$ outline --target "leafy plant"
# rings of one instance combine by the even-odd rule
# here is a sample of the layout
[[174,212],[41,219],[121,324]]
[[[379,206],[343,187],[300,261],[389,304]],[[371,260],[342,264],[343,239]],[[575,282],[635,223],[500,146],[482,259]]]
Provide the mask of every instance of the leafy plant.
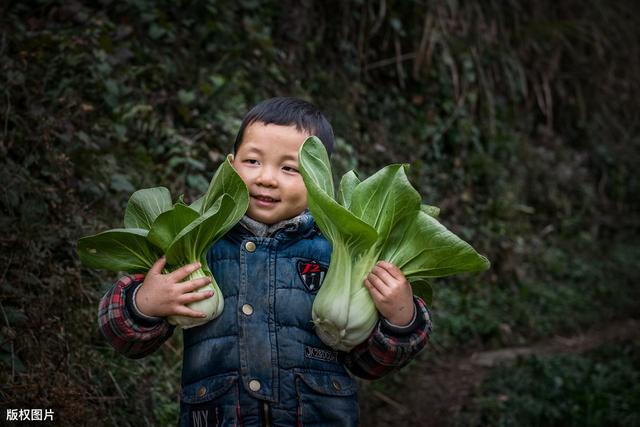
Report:
[[516,426],[640,426],[640,415],[637,409],[640,402],[640,345],[633,341],[604,347],[582,355],[562,355],[521,359],[513,366],[503,366],[493,369],[477,392],[471,405],[458,416],[455,425]]
[[332,244],[333,252],[327,276],[313,304],[313,319],[318,334],[325,343],[337,349],[347,351],[366,339],[376,324],[378,316],[375,306],[363,282],[378,260],[386,260],[396,265],[412,283],[428,287],[428,279],[459,273],[486,270],[490,262],[478,253],[468,244],[449,231],[432,216],[437,214],[437,208],[421,204],[421,196],[411,185],[406,175],[407,165],[396,164],[387,166],[361,182],[353,171],[347,172],[341,179],[337,201],[334,196],[334,187],[328,156],[322,143],[315,137],[309,137],[300,149],[300,170],[307,188],[309,207],[319,227]]
[[247,187],[227,159],[216,172],[205,195],[190,205],[185,204],[181,198],[172,206],[170,192],[164,187],[144,189],[135,192],[129,200],[124,217],[124,228],[110,230],[78,240],[78,253],[82,262],[89,267],[115,271],[146,272],[163,253],[167,260],[166,272],[172,271],[184,265],[199,261],[202,267],[189,275],[186,280],[208,277],[213,281],[197,290],[202,291],[214,290],[213,297],[192,303],[188,307],[206,314],[204,320],[182,316],[169,316],[168,322],[186,328],[196,326],[209,321],[221,314],[224,306],[223,297],[207,264],[206,255],[208,248],[237,223],[247,210],[249,200]]

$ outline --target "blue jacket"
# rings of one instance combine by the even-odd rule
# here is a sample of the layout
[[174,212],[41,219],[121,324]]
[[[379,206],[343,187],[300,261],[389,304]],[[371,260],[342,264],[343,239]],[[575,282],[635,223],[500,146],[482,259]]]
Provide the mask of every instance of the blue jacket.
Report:
[[[369,338],[348,353],[337,352],[324,345],[314,332],[311,317],[312,304],[330,261],[331,247],[317,229],[310,214],[304,213],[267,237],[258,237],[238,224],[209,250],[207,260],[225,299],[225,307],[219,318],[200,326],[183,330],[184,340],[180,426],[278,425],[283,426],[354,426],[359,422],[355,380],[346,372],[368,379],[378,378],[405,365],[426,345],[431,327],[429,313],[423,301],[415,297],[417,317],[409,328],[395,328],[383,320],[379,322]],[[98,317],[100,330],[114,348],[128,357],[139,358],[155,352],[173,333],[175,328],[164,319],[146,317],[135,308],[135,293],[145,276],[122,277],[101,299]]]
[[349,376],[342,363],[343,356],[325,345],[314,333],[311,312],[313,301],[330,260],[331,248],[327,240],[319,234],[310,215],[305,215],[300,222],[279,231],[273,237],[257,237],[239,225],[214,245],[208,254],[207,260],[225,299],[225,308],[220,317],[199,327],[184,330],[184,359],[182,375],[181,426],[194,425],[266,425],[267,420],[282,426],[357,425],[358,409],[355,380]]

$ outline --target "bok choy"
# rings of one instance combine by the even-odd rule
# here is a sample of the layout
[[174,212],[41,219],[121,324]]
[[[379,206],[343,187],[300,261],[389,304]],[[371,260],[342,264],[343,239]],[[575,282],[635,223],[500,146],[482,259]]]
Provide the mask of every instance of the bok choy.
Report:
[[478,253],[468,244],[448,230],[435,219],[439,209],[421,203],[421,196],[411,185],[406,175],[407,165],[396,164],[387,166],[361,182],[353,171],[346,173],[341,180],[336,201],[330,164],[325,148],[317,137],[309,137],[301,147],[299,153],[300,171],[307,189],[309,208],[319,228],[332,245],[332,256],[325,278],[312,306],[312,316],[317,334],[328,345],[338,350],[347,351],[367,339],[378,321],[378,313],[363,282],[379,259],[394,263],[413,285],[430,287],[428,280],[457,273],[480,271],[489,268],[489,261]]
[[200,262],[202,267],[189,275],[185,280],[208,277],[213,281],[196,291],[214,291],[213,297],[192,303],[188,307],[206,314],[206,318],[193,318],[182,316],[169,316],[168,322],[187,328],[205,323],[220,315],[224,307],[223,296],[207,264],[206,255],[208,248],[220,238],[240,220],[248,208],[249,196],[246,186],[227,158],[214,175],[205,195],[190,205],[185,204],[181,199],[172,204],[170,193],[166,188],[160,187],[138,190],[129,198],[124,217],[124,228],[114,229],[79,239],[77,248],[80,259],[87,267],[134,273],[146,273],[158,258],[164,254],[167,261],[164,273],[169,272],[189,263]]

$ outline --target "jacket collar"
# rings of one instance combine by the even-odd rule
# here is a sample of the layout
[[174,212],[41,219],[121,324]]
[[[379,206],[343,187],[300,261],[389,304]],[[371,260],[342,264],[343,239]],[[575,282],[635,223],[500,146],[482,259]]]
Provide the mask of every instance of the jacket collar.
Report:
[[252,235],[258,237],[274,237],[283,240],[296,237],[303,237],[315,230],[314,225],[314,220],[308,209],[296,216],[290,219],[284,220],[272,225],[265,224],[255,220],[245,215],[240,221],[232,230],[233,234],[246,235]]

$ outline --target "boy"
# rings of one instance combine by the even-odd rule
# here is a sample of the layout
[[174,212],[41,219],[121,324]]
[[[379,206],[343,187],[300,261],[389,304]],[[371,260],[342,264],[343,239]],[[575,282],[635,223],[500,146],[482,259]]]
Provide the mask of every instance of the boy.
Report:
[[[207,261],[225,298],[225,307],[221,316],[201,326],[183,330],[184,342],[180,426],[202,425],[285,426],[356,426],[359,416],[355,381],[346,371],[363,378],[374,379],[403,366],[421,350],[427,341],[431,323],[425,303],[412,294],[411,287],[402,273],[390,263],[380,261],[364,281],[382,318],[369,338],[348,353],[338,352],[324,345],[314,332],[311,317],[312,304],[330,260],[331,246],[315,226],[307,207],[307,193],[298,168],[298,150],[308,135],[317,135],[330,153],[333,145],[333,131],[327,120],[313,105],[295,98],[274,98],[261,102],[245,116],[234,145],[233,165],[249,189],[250,203],[245,217],[208,251]],[[144,275],[122,278],[101,300],[99,315],[100,328],[107,340],[119,351],[131,358],[142,357],[156,350],[173,332],[174,328],[163,319],[168,315],[202,316],[186,306],[192,302],[210,297],[212,293],[189,293],[205,284],[208,278],[182,282],[198,265],[188,265],[168,274],[160,274],[165,263],[163,257]]]

